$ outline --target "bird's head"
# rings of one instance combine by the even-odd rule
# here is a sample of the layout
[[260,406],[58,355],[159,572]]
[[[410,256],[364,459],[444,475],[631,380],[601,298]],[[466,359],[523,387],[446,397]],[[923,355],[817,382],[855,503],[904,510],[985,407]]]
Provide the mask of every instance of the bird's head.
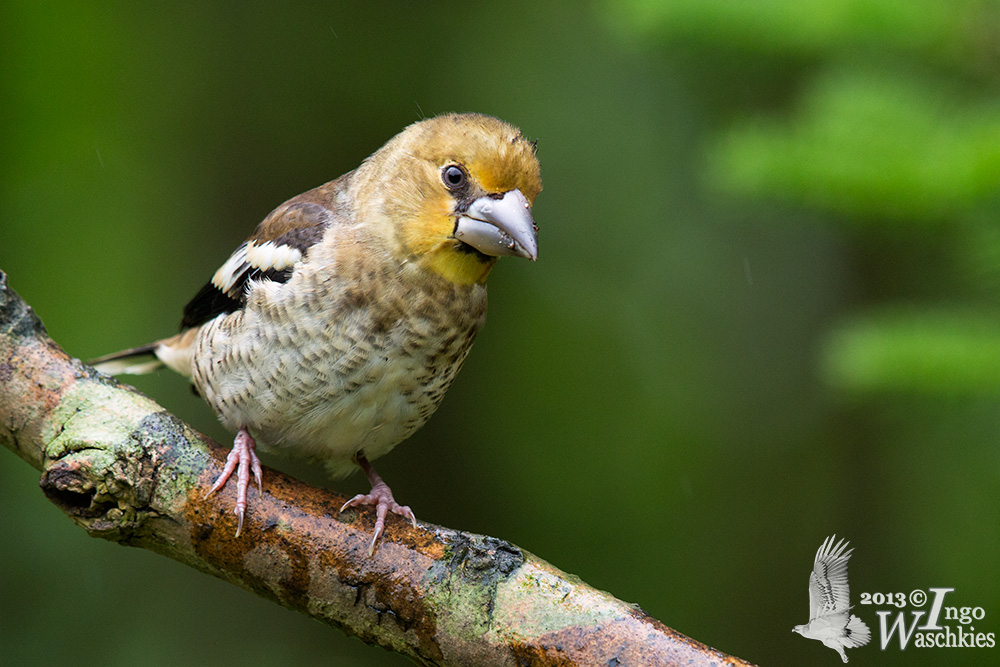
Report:
[[530,208],[542,187],[534,143],[524,138],[518,129],[494,117],[476,114],[449,114],[417,122],[404,130],[368,159],[357,172],[362,198],[373,210],[363,212],[367,218],[377,220],[403,257],[455,283],[468,284],[484,281],[499,256],[510,255],[537,260],[537,231]]
[[808,624],[804,624],[800,625],[794,626],[792,631],[800,634],[805,636],[805,632],[809,626]]

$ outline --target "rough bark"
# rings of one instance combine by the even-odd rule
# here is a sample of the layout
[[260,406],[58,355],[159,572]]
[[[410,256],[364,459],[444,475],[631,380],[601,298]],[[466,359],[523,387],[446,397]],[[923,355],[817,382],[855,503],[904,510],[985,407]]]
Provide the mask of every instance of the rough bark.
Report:
[[674,631],[634,606],[596,589],[504,540],[422,523],[416,528],[394,517],[374,556],[367,555],[374,518],[373,510],[335,512],[346,498],[306,485],[271,469],[266,470],[263,495],[252,492],[244,535],[235,539],[232,484],[214,497],[205,495],[223,465],[226,451],[135,390],[70,357],[49,338],[37,316],[8,286],[6,276],[0,271],[0,441],[40,472],[43,494],[90,534],[127,545],[147,548],[324,621],[367,642],[400,652],[427,665],[747,665]]

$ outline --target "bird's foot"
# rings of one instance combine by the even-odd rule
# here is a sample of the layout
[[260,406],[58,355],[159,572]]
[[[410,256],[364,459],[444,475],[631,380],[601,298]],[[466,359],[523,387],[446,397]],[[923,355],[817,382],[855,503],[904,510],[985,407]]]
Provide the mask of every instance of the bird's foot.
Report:
[[207,495],[210,496],[224,487],[234,470],[237,471],[237,495],[234,512],[239,519],[235,536],[238,537],[243,527],[245,511],[247,506],[247,493],[251,471],[254,477],[259,493],[262,493],[262,475],[261,464],[255,450],[256,442],[244,426],[238,431],[224,468]]
[[368,478],[372,486],[371,492],[367,494],[358,494],[346,502],[339,510],[341,512],[350,507],[365,505],[371,505],[376,507],[376,519],[373,537],[369,549],[369,556],[373,555],[377,543],[384,531],[385,519],[389,511],[410,520],[414,528],[416,527],[416,519],[414,514],[408,506],[399,505],[394,499],[391,489],[381,478],[363,455],[358,454],[357,459],[358,463]]

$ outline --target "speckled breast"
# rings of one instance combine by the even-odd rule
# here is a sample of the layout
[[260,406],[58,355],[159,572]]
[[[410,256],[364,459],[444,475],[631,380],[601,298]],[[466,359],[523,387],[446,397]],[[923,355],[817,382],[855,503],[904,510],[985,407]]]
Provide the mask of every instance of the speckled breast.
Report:
[[[424,281],[416,285],[380,277],[376,287],[361,285],[331,291],[319,283],[288,289],[288,285],[260,285],[253,288],[245,311],[221,317],[205,326],[199,335],[192,380],[229,429],[247,426],[261,445],[322,460],[335,476],[353,470],[352,456],[361,450],[370,461],[386,453],[424,424],[437,408],[468,353],[486,314],[486,290],[484,285],[459,286],[441,281]],[[295,279],[310,280],[308,273]]]

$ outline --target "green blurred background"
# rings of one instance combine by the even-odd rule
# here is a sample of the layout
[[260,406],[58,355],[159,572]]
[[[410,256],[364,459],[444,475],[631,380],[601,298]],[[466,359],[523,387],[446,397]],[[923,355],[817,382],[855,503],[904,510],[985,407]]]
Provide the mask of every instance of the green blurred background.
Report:
[[[330,3],[81,3],[14,1],[0,7],[0,266],[69,353],[88,358],[172,333],[185,303],[262,217],[284,200],[350,169],[408,123],[440,112],[473,110],[498,115],[537,139],[545,186],[534,211],[541,230],[539,263],[503,260],[491,278],[490,319],[436,418],[378,465],[396,493],[422,520],[503,537],[641,607],[683,633],[761,665],[840,664],[833,651],[790,632],[807,618],[807,578],[817,546],[832,532],[852,540],[851,597],[876,636],[870,646],[848,652],[853,665],[984,664],[1000,649],[879,649],[875,608],[858,604],[859,593],[954,586],[946,605],[984,607],[977,631],[1000,633],[1000,447],[1000,6],[987,0],[793,0],[487,4],[372,2],[349,8]],[[68,655],[78,665],[403,665],[407,661],[148,552],[89,539],[41,496],[34,472],[6,450],[0,453],[0,652],[5,665],[51,664]],[[140,389],[220,442],[231,439],[180,378],[164,373],[135,380]],[[329,484],[320,470],[272,457],[264,461],[318,484]],[[347,494],[366,488],[359,474],[335,487]]]

